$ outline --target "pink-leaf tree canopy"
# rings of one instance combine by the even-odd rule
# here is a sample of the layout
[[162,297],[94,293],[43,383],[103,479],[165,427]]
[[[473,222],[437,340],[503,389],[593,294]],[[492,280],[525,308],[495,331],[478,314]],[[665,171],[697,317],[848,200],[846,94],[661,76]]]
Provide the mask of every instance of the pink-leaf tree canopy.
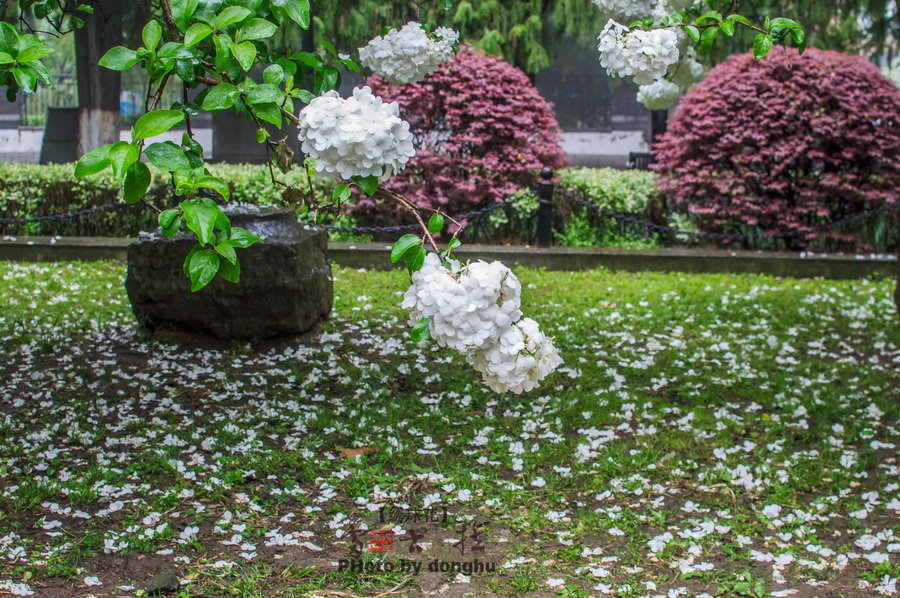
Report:
[[772,235],[789,235],[788,247],[798,248],[821,234],[844,242],[861,241],[844,231],[815,232],[832,222],[900,201],[900,90],[868,60],[830,51],[811,49],[801,55],[794,49],[777,48],[764,60],[755,60],[751,54],[735,55],[714,69],[683,98],[666,133],[654,147],[660,188],[672,203],[698,216],[700,229],[711,232],[733,232],[751,227]]
[[[521,189],[534,186],[543,167],[560,168],[565,166],[565,155],[560,146],[560,129],[551,106],[539,93],[525,73],[497,57],[481,53],[463,45],[456,57],[419,83],[395,86],[376,75],[366,81],[375,93],[386,101],[399,103],[401,117],[409,123],[417,152],[404,170],[387,181],[385,186],[405,196],[424,208],[439,209],[454,217],[505,200]],[[396,204],[378,201],[365,197],[353,208],[354,214],[373,224],[395,223],[401,213]]]

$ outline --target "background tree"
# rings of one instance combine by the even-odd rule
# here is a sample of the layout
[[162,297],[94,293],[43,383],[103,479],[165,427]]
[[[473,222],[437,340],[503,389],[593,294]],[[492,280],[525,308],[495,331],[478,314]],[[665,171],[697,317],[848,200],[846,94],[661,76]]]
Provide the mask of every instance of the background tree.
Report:
[[122,43],[123,35],[122,0],[92,0],[93,14],[83,15],[84,25],[75,31],[76,69],[77,74],[79,118],[78,151],[80,155],[104,145],[118,142],[121,128],[120,101],[122,76],[120,72],[98,67],[98,62],[107,50]]
[[396,0],[375,3],[368,0],[319,0],[313,5],[315,32],[329,33],[343,51],[352,51],[382,31],[384,25],[393,25],[417,18],[425,25],[440,26],[451,26],[460,32],[461,39],[477,48],[502,57],[508,62],[532,75],[551,64],[551,51],[563,36],[589,44],[602,28],[601,15],[590,0],[519,0],[512,2],[497,0],[462,0],[446,10],[443,3]]
[[[326,33],[344,51],[353,51],[367,40],[381,33],[384,26],[404,22],[417,16],[423,24],[452,26],[460,32],[463,41],[504,59],[532,75],[549,66],[553,50],[565,37],[579,44],[592,44],[606,20],[591,0],[519,0],[512,2],[497,0],[462,0],[446,11],[436,2],[417,2],[413,0],[389,0],[381,2],[366,0],[318,0],[313,4],[315,33]],[[755,22],[771,17],[786,17],[802,23],[806,29],[812,47],[862,54],[872,59],[889,58],[900,53],[900,7],[897,0],[736,0],[716,3],[725,13],[739,12]],[[754,36],[750,30],[740,30],[733,38],[721,39],[706,59],[711,65],[720,63],[732,55],[745,51]]]

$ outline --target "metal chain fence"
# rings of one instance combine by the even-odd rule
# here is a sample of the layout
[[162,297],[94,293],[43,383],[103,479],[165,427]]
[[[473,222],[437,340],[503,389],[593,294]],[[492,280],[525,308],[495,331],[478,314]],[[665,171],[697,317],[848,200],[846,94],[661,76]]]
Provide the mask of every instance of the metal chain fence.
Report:
[[697,231],[687,231],[638,219],[629,215],[615,212],[601,207],[587,200],[572,195],[557,189],[555,196],[608,218],[640,227],[656,232],[723,242],[746,241],[754,241],[774,239],[796,239],[807,235],[824,233],[848,226],[861,223],[878,216],[884,215],[900,209],[900,202],[884,206],[880,208],[835,221],[814,229],[803,231],[794,231],[773,234],[763,233],[744,234],[738,233],[713,233]]
[[[797,238],[811,234],[825,233],[840,228],[861,223],[872,218],[900,210],[900,203],[891,204],[830,223],[811,230],[771,234],[763,233],[744,234],[738,233],[714,233],[684,230],[639,219],[631,215],[615,212],[597,205],[590,201],[570,194],[555,187],[552,192],[553,197],[587,209],[601,216],[642,228],[653,232],[721,242],[750,241]],[[0,226],[9,225],[21,225],[45,222],[59,222],[128,207],[134,204],[117,202],[75,211],[69,213],[21,218],[0,218]],[[419,225],[387,226],[361,226],[353,227],[321,224],[305,221],[299,221],[306,226],[331,232],[366,235],[381,234],[396,234],[413,232],[419,229]],[[456,221],[469,223],[513,204],[509,201],[492,204],[487,207],[454,217]],[[162,185],[148,192],[149,197],[171,186]],[[552,218],[552,212],[542,216],[539,211],[539,218]],[[532,191],[535,198],[539,198],[540,192]]]

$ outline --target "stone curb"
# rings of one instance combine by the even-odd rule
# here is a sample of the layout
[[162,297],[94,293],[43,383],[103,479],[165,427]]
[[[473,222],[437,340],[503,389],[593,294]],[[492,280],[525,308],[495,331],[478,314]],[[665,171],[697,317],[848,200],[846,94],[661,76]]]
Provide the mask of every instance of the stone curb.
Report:
[[[816,255],[803,256],[784,253],[675,248],[652,250],[569,248],[545,248],[465,245],[455,252],[460,258],[471,259],[500,260],[509,265],[556,270],[583,270],[604,267],[612,270],[637,271],[664,271],[694,273],[734,273],[765,274],[784,277],[807,278],[819,277],[837,279],[882,278],[900,275],[900,263],[892,256]],[[50,238],[46,237],[7,237],[0,240],[0,260],[32,262],[63,261],[125,260],[127,247],[132,239],[81,237]],[[329,255],[336,264],[353,268],[384,269],[393,267],[388,258],[389,245],[381,243],[329,243]]]

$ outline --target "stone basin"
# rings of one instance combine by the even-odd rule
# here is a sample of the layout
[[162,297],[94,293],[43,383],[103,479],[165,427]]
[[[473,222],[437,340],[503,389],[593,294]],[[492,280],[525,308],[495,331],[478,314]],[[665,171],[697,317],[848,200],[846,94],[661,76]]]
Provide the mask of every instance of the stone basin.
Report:
[[224,339],[247,340],[294,336],[308,331],[330,314],[333,303],[333,282],[327,251],[327,232],[307,229],[299,224],[291,210],[232,205],[224,209],[233,225],[245,228],[263,239],[251,247],[237,250],[241,268],[241,279],[236,285],[218,277],[201,291],[191,293],[189,280],[182,270],[184,258],[197,241],[185,233],[170,241],[158,233],[144,234],[128,247],[126,290],[136,317],[145,327],[198,333]]

